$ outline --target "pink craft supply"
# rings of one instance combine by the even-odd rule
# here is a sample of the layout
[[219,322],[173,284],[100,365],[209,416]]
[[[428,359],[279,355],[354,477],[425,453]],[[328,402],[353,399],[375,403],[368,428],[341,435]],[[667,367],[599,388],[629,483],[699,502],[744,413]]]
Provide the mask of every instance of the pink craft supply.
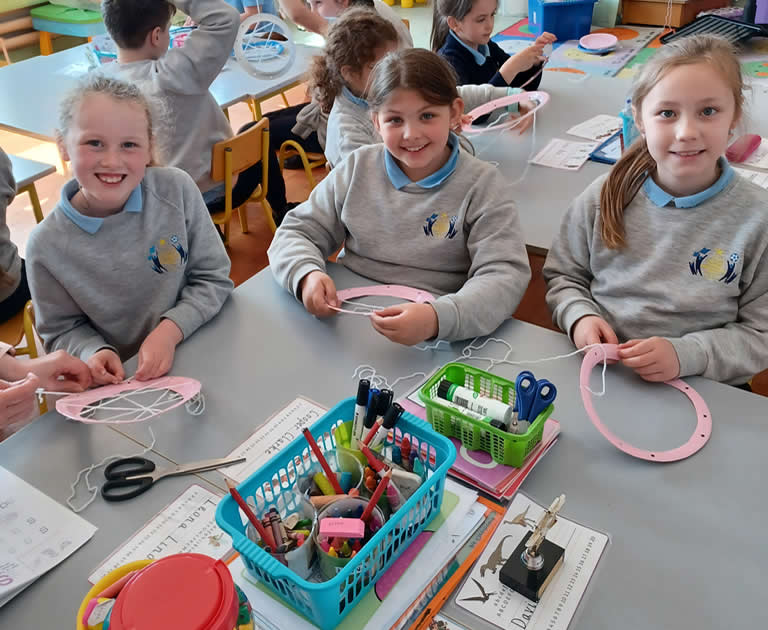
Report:
[[593,33],[584,36],[579,39],[579,43],[582,48],[589,50],[604,50],[616,46],[618,43],[618,38],[614,35],[607,33]]
[[735,140],[727,149],[725,155],[728,161],[734,163],[741,163],[748,159],[761,144],[762,139],[760,135],[754,134],[746,134]]
[[344,538],[362,538],[365,533],[365,524],[360,518],[343,518],[325,517],[320,522],[319,532],[321,536]]
[[601,421],[594,408],[590,392],[588,388],[590,374],[593,368],[605,360],[619,360],[618,346],[614,344],[603,344],[592,348],[587,352],[583,360],[580,373],[580,386],[583,404],[592,423],[605,438],[618,449],[634,457],[654,462],[670,462],[684,459],[699,451],[707,442],[711,434],[712,427],[710,410],[701,396],[691,387],[680,379],[674,379],[664,383],[679,390],[690,399],[696,411],[697,417],[697,425],[689,441],[679,447],[665,451],[649,451],[635,447],[622,440],[610,431]]
[[361,297],[374,296],[393,297],[406,300],[417,303],[423,303],[435,300],[433,295],[426,291],[411,287],[400,285],[371,285],[359,287],[337,290],[337,298],[342,301]]
[[[462,132],[466,134],[481,133],[492,131],[501,130],[517,124],[528,116],[531,116],[549,102],[550,97],[548,93],[541,91],[533,91],[519,93],[492,100],[477,107],[467,114],[467,120],[462,125]],[[487,115],[500,108],[513,104],[529,100],[536,102],[537,104],[535,108],[521,116],[515,117],[511,117],[504,123],[496,125],[480,126],[473,126],[473,122],[479,118]]]

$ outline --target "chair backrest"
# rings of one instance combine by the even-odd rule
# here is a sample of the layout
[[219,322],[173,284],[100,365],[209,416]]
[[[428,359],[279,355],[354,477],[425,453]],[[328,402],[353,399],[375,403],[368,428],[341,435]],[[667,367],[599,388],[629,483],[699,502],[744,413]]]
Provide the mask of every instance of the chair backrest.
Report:
[[232,170],[233,174],[239,173],[259,162],[262,158],[264,149],[263,134],[268,133],[269,123],[269,118],[262,118],[260,121],[245,131],[231,138],[215,144],[212,149],[211,178],[215,181],[223,181],[226,176],[225,160],[224,156],[227,149],[231,149],[232,159]]

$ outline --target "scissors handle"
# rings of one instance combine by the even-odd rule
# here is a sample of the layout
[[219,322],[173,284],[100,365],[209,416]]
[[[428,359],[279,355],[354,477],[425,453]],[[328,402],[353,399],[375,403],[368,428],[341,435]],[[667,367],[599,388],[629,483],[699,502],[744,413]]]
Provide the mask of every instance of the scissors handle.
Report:
[[519,420],[528,420],[536,389],[536,379],[532,372],[526,370],[520,372],[517,377],[515,383],[515,393],[516,393],[514,410],[518,413]]
[[528,419],[532,422],[555,400],[557,393],[556,387],[549,381],[545,379],[542,379],[536,383],[536,389],[530,406]]
[[[147,476],[128,478],[114,478],[107,481],[103,484],[100,491],[101,495],[106,501],[115,502],[131,499],[145,492],[152,486],[154,482],[152,478]],[[124,490],[131,488],[133,490]]]
[[107,480],[116,480],[139,476],[145,473],[152,473],[155,469],[155,463],[148,459],[138,456],[122,458],[107,465],[104,471],[104,475]]

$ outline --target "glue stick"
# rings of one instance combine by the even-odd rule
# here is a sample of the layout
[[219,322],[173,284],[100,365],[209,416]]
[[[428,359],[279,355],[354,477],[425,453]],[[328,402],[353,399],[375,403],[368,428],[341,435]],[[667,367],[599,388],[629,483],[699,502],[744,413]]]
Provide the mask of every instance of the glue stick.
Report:
[[500,401],[483,396],[467,388],[452,383],[446,380],[442,380],[438,388],[438,397],[442,398],[485,416],[487,416],[494,420],[498,420],[508,426],[512,419],[514,412],[512,407]]

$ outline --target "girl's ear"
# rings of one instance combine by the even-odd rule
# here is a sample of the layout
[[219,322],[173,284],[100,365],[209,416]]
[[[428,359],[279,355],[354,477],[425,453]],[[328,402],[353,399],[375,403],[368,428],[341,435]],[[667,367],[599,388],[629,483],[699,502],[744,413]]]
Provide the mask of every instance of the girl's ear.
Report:
[[56,144],[59,153],[63,161],[72,161],[68,153],[63,136],[57,132],[56,137]]
[[461,121],[464,111],[464,101],[460,98],[456,98],[450,106],[450,115],[451,129],[455,129],[461,126]]
[[447,16],[446,18],[446,22],[451,30],[456,31],[460,28],[460,24],[459,22],[455,17],[451,16]]
[[644,131],[642,122],[642,118],[637,108],[633,104],[631,109],[635,126],[636,126],[639,131],[644,134]]
[[340,68],[340,73],[344,82],[348,85],[355,82],[355,79],[357,75],[354,70],[351,66],[345,65]]
[[378,134],[381,135],[381,133],[379,119],[378,113],[372,110],[371,115],[371,116],[374,126]]

